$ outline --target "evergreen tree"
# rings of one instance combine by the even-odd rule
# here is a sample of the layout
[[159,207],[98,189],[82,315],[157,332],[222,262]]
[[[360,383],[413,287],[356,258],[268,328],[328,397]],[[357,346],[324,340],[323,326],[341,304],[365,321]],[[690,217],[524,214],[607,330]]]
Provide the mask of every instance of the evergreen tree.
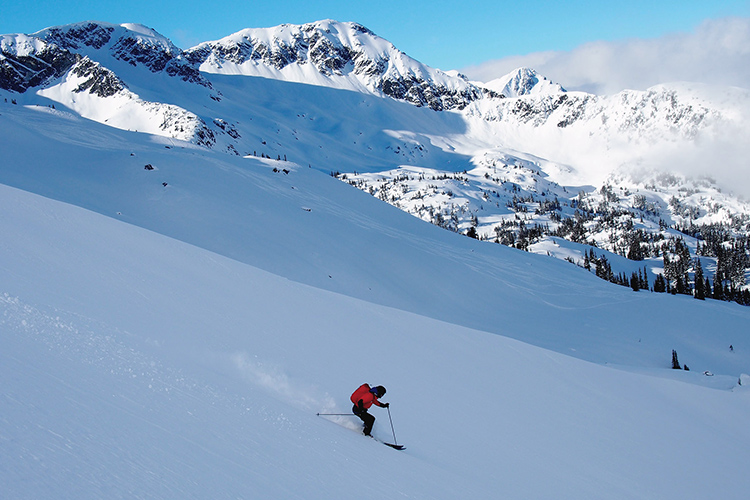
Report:
[[679,362],[677,354],[675,350],[672,350],[672,368],[677,370],[682,369]]
[[704,280],[703,271],[700,259],[696,257],[694,260],[695,278],[694,277],[695,286],[695,290],[694,297],[700,300],[704,300],[705,298]]
[[714,284],[713,297],[718,300],[724,300],[722,280],[718,270],[717,271],[714,278]]
[[658,293],[662,293],[666,292],[666,283],[664,278],[662,274],[657,274],[654,284],[654,289],[653,291]]
[[688,273],[691,263],[689,249],[682,239],[683,238],[679,238],[670,243],[669,249],[665,248],[663,254],[664,274],[670,285],[674,283],[676,293],[688,293],[689,289],[687,285],[688,281]]
[[629,246],[627,258],[631,260],[640,261],[644,260],[643,249],[642,251],[640,234],[636,232]]
[[675,290],[677,294],[686,294],[687,292],[687,288],[685,282],[685,281],[682,276],[678,276],[676,280]]
[[631,288],[635,291],[639,291],[641,288],[641,280],[640,280],[638,275],[634,272],[632,272],[630,280],[630,284]]

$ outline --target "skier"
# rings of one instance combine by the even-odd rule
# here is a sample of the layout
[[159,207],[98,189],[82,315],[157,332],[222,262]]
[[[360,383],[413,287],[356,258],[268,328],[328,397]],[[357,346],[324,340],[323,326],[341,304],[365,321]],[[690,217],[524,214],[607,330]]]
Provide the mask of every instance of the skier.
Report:
[[379,407],[388,408],[390,403],[381,403],[378,399],[383,397],[387,390],[382,386],[371,388],[369,384],[363,384],[355,390],[350,399],[354,404],[352,412],[356,415],[364,422],[364,427],[363,431],[365,436],[371,436],[371,431],[375,421],[375,417],[368,413],[368,409],[374,404]]

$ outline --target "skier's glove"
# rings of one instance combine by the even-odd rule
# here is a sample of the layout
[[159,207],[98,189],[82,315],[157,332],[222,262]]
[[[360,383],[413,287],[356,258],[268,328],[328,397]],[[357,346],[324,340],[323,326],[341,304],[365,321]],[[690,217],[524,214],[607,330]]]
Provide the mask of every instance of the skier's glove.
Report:
[[364,411],[365,410],[363,404],[363,400],[361,399],[357,401],[357,406],[360,411]]
[[383,407],[387,408],[389,407],[389,403],[383,403]]

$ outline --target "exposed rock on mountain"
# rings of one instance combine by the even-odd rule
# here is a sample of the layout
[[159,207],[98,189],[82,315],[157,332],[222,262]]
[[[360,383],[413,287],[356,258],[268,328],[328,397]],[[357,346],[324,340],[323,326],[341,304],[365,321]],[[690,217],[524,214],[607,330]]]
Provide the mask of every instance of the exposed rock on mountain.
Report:
[[73,67],[71,72],[76,76],[85,79],[73,92],[80,93],[86,91],[96,96],[104,98],[113,96],[126,88],[125,84],[113,73],[100,65],[84,57]]
[[247,29],[215,42],[207,42],[187,51],[188,59],[208,73],[244,74],[255,76],[273,76],[277,78],[361,90],[378,91],[387,96],[436,110],[464,109],[470,102],[486,97],[500,97],[496,93],[482,89],[462,79],[422,65],[364,27],[354,23],[340,23],[332,21],[322,21],[299,26],[285,25],[267,29]]
[[87,91],[100,97],[111,97],[127,87],[114,73],[88,58],[79,54],[74,54],[54,43],[49,43],[37,38],[20,35],[7,35],[3,38],[0,56],[0,88],[22,93],[33,87],[42,86],[54,79],[63,77],[68,71],[81,78],[85,79],[73,92]]
[[42,31],[37,34],[40,37],[63,48],[74,51],[86,46],[99,50],[109,43],[115,30],[115,26],[104,25],[100,23],[88,22],[58,27],[53,27]]
[[182,50],[177,47],[170,41],[153,30],[137,24],[113,25],[102,23],[87,22],[42,30],[34,35],[71,51],[87,55],[93,60],[101,61],[100,50],[115,59],[136,67],[142,66],[155,73],[163,72],[184,81],[208,87],[212,86],[185,57]]
[[76,61],[76,56],[54,44],[50,44],[36,38],[23,35],[5,35],[0,40],[0,88],[21,93],[25,92],[28,88],[40,86],[50,79],[59,77],[67,71]]
[[[7,35],[2,38],[2,51],[0,55],[0,89],[23,93],[36,86],[39,95],[50,97],[78,111],[82,116],[109,123],[120,128],[128,128],[132,126],[128,121],[135,116],[143,117],[145,131],[191,141],[210,148],[215,142],[214,133],[201,118],[186,110],[174,105],[145,101],[128,90],[128,86],[112,71],[87,56],[67,50],[79,47],[71,39],[60,36],[61,30],[52,30],[55,39],[60,45],[39,38],[23,35]],[[101,47],[111,40],[107,37],[113,31],[92,24],[70,30],[81,37],[82,42]]]

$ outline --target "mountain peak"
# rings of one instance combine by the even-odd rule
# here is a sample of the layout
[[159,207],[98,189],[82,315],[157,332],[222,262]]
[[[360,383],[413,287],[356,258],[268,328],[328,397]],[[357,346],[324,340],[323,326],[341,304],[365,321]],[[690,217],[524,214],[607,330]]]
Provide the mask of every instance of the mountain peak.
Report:
[[517,97],[527,95],[540,95],[567,92],[562,86],[549,80],[538,73],[533,69],[525,67],[520,67],[502,77],[491,81],[484,85],[491,90],[498,92],[508,97]]
[[134,23],[115,24],[91,21],[53,27],[37,32],[34,36],[65,49],[85,56],[106,66],[117,65],[112,59],[125,64],[130,67],[144,67],[154,73],[165,71],[169,76],[177,76],[184,81],[210,87],[209,83],[200,74],[185,58],[182,50],[173,44],[170,40],[153,29],[143,25]]
[[153,29],[137,23],[114,24],[105,22],[93,21],[82,22],[50,27],[33,34],[33,36],[55,43],[64,48],[80,50],[86,47],[97,50],[109,45],[113,45],[124,39],[134,39],[144,44],[161,47],[170,52],[179,52],[179,50],[170,40]]
[[324,20],[300,25],[283,24],[272,28],[248,28],[214,42],[206,42],[186,51],[187,57],[205,73],[240,74],[376,93],[436,110],[463,108],[471,102],[485,96],[481,89],[466,81],[420,63],[399,50],[394,45],[358,23]]

